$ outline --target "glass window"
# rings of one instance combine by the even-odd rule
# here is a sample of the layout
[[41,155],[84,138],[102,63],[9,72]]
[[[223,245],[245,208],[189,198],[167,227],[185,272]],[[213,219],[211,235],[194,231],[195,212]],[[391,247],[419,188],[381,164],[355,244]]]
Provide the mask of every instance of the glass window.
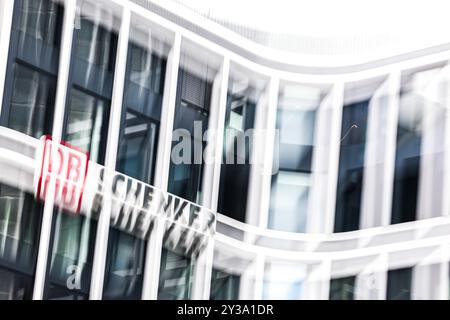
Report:
[[335,219],[334,232],[343,232],[359,229],[362,189],[364,166],[368,109],[370,100],[365,100],[352,103],[344,106],[343,110],[341,132],[341,139],[337,193]]
[[158,295],[158,299],[163,300],[185,300],[191,298],[194,266],[195,266],[195,259],[184,256],[164,248],[163,248],[161,256],[161,262]]
[[[209,111],[211,102],[212,86],[212,76],[215,72],[210,66],[202,64],[197,69],[191,70],[189,63],[183,62],[180,67],[178,78],[177,97],[173,129],[177,136],[172,143],[172,156],[169,174],[169,180],[168,191],[181,197],[194,202],[201,202],[201,194],[203,171],[203,151],[207,144],[203,140],[203,133],[208,129]],[[184,148],[179,152],[175,151],[177,147],[189,145],[190,149]],[[174,156],[179,156],[182,160],[176,163],[173,161]],[[185,55],[181,59],[182,62],[191,59]],[[177,137],[179,140],[175,141]]]
[[279,171],[272,178],[271,196],[269,212],[269,228],[292,232],[305,232],[306,228],[309,193],[311,186],[312,160],[314,140],[314,132],[316,117],[316,110],[319,106],[323,96],[320,89],[301,85],[290,85],[286,84],[280,89],[276,128],[279,132],[279,138],[278,153],[274,153],[274,162],[279,163]]
[[83,1],[77,15],[79,22],[79,27],[74,26],[73,53],[71,59],[71,64],[69,82],[69,92],[67,98],[66,115],[63,139],[82,150],[89,152],[91,160],[103,164],[104,160],[107,139],[112,89],[117,48],[117,30],[120,23],[111,10],[107,10],[88,1]]
[[49,257],[49,272],[47,278],[47,287],[45,291],[46,299],[70,299],[68,300],[88,299],[90,286],[97,222],[83,215],[79,215],[75,216],[61,210],[55,210],[53,219],[54,223],[52,235],[52,242]]
[[210,298],[212,300],[239,300],[240,279],[240,275],[232,274],[213,268],[212,273],[211,279]]
[[114,228],[110,228],[104,285],[103,295],[103,299],[132,299],[137,300],[141,299],[142,289],[143,272],[145,260],[146,241]]
[[[443,154],[443,149],[439,147],[444,145],[445,127],[442,120],[446,118],[445,95],[445,86],[449,86],[439,78],[442,74],[440,67],[426,70],[406,73],[402,76],[402,85],[399,95],[399,112],[398,116],[396,150],[394,184],[391,223],[399,223],[416,220],[425,216],[432,217],[435,210],[439,215],[443,208],[438,205],[442,188]],[[427,182],[427,193],[434,194],[433,198],[434,208],[423,202],[422,213],[419,216],[419,184],[422,176]],[[424,157],[428,165],[421,168],[421,162]]]
[[34,201],[33,196],[25,193],[17,189],[1,184],[0,187],[0,299],[32,299],[32,293],[39,241],[41,221],[42,217],[42,205]]
[[[133,27],[130,35],[131,39],[129,44],[123,108],[116,170],[147,183],[153,183],[154,168],[155,164],[162,104],[166,64],[167,46],[157,39],[148,35],[148,31],[142,31],[141,28]],[[155,50],[162,47],[162,52]]]
[[53,116],[55,83],[54,78],[50,77],[19,64],[15,64],[14,77],[13,83],[14,89],[11,98],[8,123],[8,127],[34,137],[39,138],[43,135],[51,132],[51,128]]
[[355,282],[356,278],[357,277],[353,276],[348,277],[331,279],[330,284],[330,293],[329,300],[353,300],[354,298]]
[[103,100],[95,97],[79,90],[73,89],[71,95],[69,108],[67,114],[67,125],[64,139],[72,145],[85,151],[89,152],[89,159],[101,163],[104,161],[104,156],[106,145],[106,140],[105,133],[107,130],[109,115],[109,105]]
[[388,272],[387,293],[386,298],[389,300],[411,300],[411,286],[412,272],[412,268],[402,268],[404,269],[389,270]]
[[58,70],[60,38],[60,30],[62,26],[63,6],[56,1],[50,0],[17,0],[15,3],[9,55],[7,63],[7,80],[5,84],[5,91],[1,121],[3,125],[31,136],[39,138],[44,134],[50,134],[52,127],[55,94],[56,90],[56,78]]
[[250,131],[254,126],[256,106],[264,89],[264,81],[256,81],[232,70],[229,80],[225,120],[224,144],[220,177],[220,185],[217,211],[239,221],[245,222],[250,171],[250,153],[252,149],[252,132]]

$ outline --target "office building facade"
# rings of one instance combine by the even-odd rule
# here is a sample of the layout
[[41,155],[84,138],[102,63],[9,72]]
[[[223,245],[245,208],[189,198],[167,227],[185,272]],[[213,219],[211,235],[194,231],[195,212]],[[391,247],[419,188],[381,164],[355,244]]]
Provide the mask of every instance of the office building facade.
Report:
[[[134,0],[0,0],[0,95],[0,299],[443,299],[450,298],[450,114],[447,108],[450,101],[450,44],[358,64],[314,67],[276,54],[217,23],[160,1]],[[64,209],[48,192],[44,199],[37,198],[36,183],[41,165],[43,135],[90,156],[80,213]],[[144,201],[147,197],[173,199],[174,208],[189,208],[187,221],[153,212],[145,232],[138,233],[133,226],[141,219],[140,210],[115,208],[114,192],[107,192],[109,182],[117,192],[119,182],[128,195],[121,205]],[[94,176],[106,184],[98,187],[99,199],[94,195],[98,180]]]

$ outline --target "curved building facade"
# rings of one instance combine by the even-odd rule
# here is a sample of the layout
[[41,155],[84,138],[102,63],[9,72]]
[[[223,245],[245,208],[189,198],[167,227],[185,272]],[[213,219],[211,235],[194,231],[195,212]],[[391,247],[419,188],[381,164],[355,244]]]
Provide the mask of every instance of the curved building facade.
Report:
[[0,299],[448,299],[450,295],[450,113],[447,107],[450,101],[450,43],[372,60],[337,65],[313,64],[253,42],[204,17],[176,9],[159,1],[135,0],[3,0],[0,4],[0,75]]

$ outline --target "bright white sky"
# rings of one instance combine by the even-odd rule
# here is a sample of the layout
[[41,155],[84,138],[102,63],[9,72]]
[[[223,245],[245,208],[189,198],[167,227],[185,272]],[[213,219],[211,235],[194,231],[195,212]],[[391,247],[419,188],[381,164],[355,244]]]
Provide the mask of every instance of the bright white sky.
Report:
[[450,39],[450,0],[308,0],[199,0],[177,0],[202,12],[210,10],[213,16],[218,16],[237,23],[251,26],[256,29],[275,32],[292,33],[308,36],[326,36],[347,37],[355,35],[374,36],[403,36],[414,37],[415,41],[443,39]]
[[258,29],[285,32],[295,30],[300,34],[313,35],[333,35],[350,34],[356,32],[362,32],[370,34],[377,34],[381,32],[394,32],[398,30],[408,31],[434,28],[442,26],[450,26],[450,1],[446,0],[311,0],[199,0],[181,0],[180,2],[206,12],[210,9],[214,15],[221,16],[233,21],[253,26]]

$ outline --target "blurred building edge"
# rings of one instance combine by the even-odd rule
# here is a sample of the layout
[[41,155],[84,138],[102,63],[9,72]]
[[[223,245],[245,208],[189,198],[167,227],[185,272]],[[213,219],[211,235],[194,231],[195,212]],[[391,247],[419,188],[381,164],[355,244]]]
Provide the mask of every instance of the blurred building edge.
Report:
[[[450,43],[360,63],[329,66],[311,65],[279,54],[198,15],[159,1],[129,0],[17,0],[0,2],[0,55],[9,58],[0,65],[0,299],[449,299],[450,219],[450,157],[449,71]],[[39,139],[45,134],[87,153],[90,159],[83,199],[90,207],[83,206],[79,216],[59,208],[57,199],[35,200],[34,193],[41,159]],[[174,202],[162,202],[167,209],[152,211],[143,233],[136,232],[136,223],[144,224],[146,203],[159,203],[152,197]],[[206,221],[210,230],[197,237],[196,229]],[[175,214],[185,207],[187,216]],[[181,141],[188,148],[179,153]],[[174,161],[174,154],[185,161]]]

